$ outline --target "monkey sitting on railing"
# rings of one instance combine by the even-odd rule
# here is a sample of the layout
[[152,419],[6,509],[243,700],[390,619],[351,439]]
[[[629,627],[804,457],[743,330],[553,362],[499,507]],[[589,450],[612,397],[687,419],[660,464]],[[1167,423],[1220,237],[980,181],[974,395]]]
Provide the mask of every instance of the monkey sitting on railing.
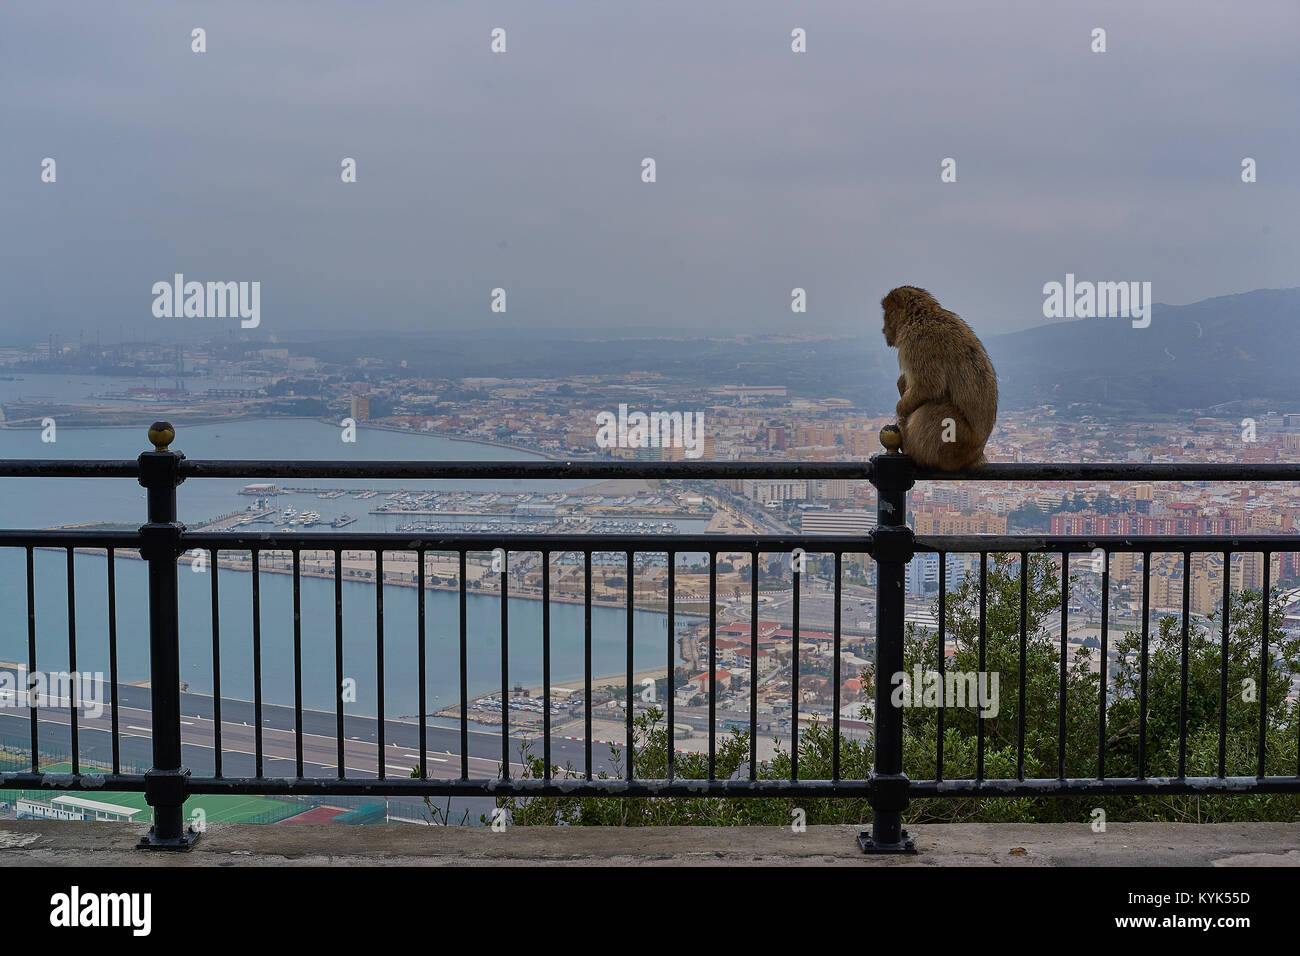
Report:
[[902,435],[902,451],[913,459],[919,467],[958,471],[985,465],[984,447],[996,419],[998,395],[996,374],[984,347],[970,327],[957,315],[942,308],[930,293],[918,287],[900,286],[883,298],[884,321],[883,332],[887,345],[898,348],[900,399],[896,407],[897,423]]

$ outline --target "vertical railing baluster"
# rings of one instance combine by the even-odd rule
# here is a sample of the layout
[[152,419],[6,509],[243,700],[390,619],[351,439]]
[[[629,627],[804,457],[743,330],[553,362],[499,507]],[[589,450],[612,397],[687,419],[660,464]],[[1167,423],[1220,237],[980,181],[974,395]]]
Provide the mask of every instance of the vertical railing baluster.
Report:
[[342,567],[342,550],[336,547],[333,553],[334,561],[335,675],[337,770],[337,775],[340,780],[346,777],[345,731],[343,702],[343,681],[344,657],[343,634]]
[[1226,774],[1226,751],[1227,727],[1230,614],[1231,551],[1224,551],[1222,569],[1224,588],[1221,615],[1221,642],[1220,681],[1218,761],[1218,776],[1222,779]]
[[[939,552],[938,588],[939,592],[938,619],[937,677],[939,689],[945,688],[946,648],[946,565],[948,556],[946,552]],[[937,739],[936,744],[936,781],[944,780],[944,740],[945,694],[940,692],[936,716]]]
[[254,548],[250,553],[252,576],[252,644],[254,691],[254,731],[255,753],[255,776],[261,778],[263,774],[261,662],[260,570],[260,551]]
[[894,704],[891,677],[904,671],[905,570],[914,553],[914,535],[906,523],[907,491],[914,482],[914,465],[910,458],[897,452],[902,436],[896,427],[890,425],[881,431],[881,442],[890,452],[873,456],[871,480],[877,491],[877,526],[873,532],[871,550],[877,572],[876,651],[874,729],[874,770],[871,777],[872,828],[858,836],[858,845],[866,853],[915,852],[915,845],[902,827],[902,813],[908,805],[909,782],[902,765],[904,731],[901,707]]
[[377,713],[376,728],[377,738],[378,776],[382,781],[386,776],[385,725],[385,676],[384,653],[384,553],[382,548],[376,548],[375,553],[376,613],[376,667]]
[[593,555],[592,551],[584,551],[584,741],[585,775],[587,780],[591,780],[593,776],[592,731],[592,661],[591,568]]
[[[793,569],[792,609],[791,724],[791,782],[798,781],[798,752],[800,696],[799,689],[800,597],[801,574],[797,562]],[[803,561],[803,552],[799,552]]]
[[1263,551],[1263,583],[1261,595],[1261,614],[1262,622],[1261,635],[1258,752],[1258,762],[1257,777],[1262,780],[1266,773],[1266,748],[1268,677],[1271,667],[1270,601],[1271,581],[1271,552]]
[[461,775],[462,780],[469,780],[468,761],[469,757],[468,730],[468,709],[467,614],[467,553],[463,544],[458,553],[459,561],[459,685],[461,705],[460,729]]
[[1017,722],[1017,779],[1024,781],[1026,704],[1027,630],[1027,591],[1029,556],[1027,552],[1021,551],[1020,557],[1019,625],[1020,629],[1019,642],[1018,713]]
[[300,574],[301,547],[295,547],[292,551],[293,644],[294,690],[295,751],[295,769],[297,778],[303,777],[303,725],[301,599]]
[[675,675],[676,653],[675,598],[675,574],[676,552],[669,551],[667,556],[668,560],[667,585],[667,619],[668,641],[667,658],[668,670],[667,715],[668,744],[666,757],[667,765],[666,778],[671,781],[674,777],[675,765]]
[[511,690],[508,677],[509,653],[508,622],[508,550],[501,548],[500,605],[500,648],[501,654],[500,671],[502,691],[502,723],[501,746],[502,766],[501,779],[506,780],[510,778],[509,734]]
[[426,676],[427,663],[426,640],[426,554],[423,549],[417,549],[416,554],[418,564],[417,577],[417,623],[418,711],[419,725],[418,736],[420,760],[420,776],[423,780],[428,778]]
[[1066,548],[1062,553],[1061,588],[1061,614],[1058,707],[1058,780],[1064,780],[1066,776],[1067,672],[1068,644],[1069,576],[1070,551]]
[[758,569],[759,553],[755,550],[751,555],[751,607],[750,702],[750,738],[749,777],[751,781],[757,780],[757,696],[759,673],[758,661],[759,653],[758,639],[759,591]]
[[209,553],[210,559],[210,595],[213,679],[213,702],[214,774],[220,779],[222,772],[221,684],[219,604],[218,564],[219,552],[217,548],[212,548]]
[[73,774],[80,774],[79,735],[79,724],[77,712],[77,705],[80,695],[80,680],[77,668],[77,653],[75,606],[75,574],[74,565],[75,549],[69,546],[65,549],[66,559],[67,610],[68,624],[69,676],[68,686],[70,721],[70,739],[72,770]]
[[[978,629],[978,677],[977,688],[983,685],[986,663],[987,574],[987,552],[980,552],[980,559]],[[982,709],[978,706],[979,700],[977,689],[976,712],[976,781],[984,780],[985,750],[985,729]]]
[[708,780],[714,780],[716,767],[716,596],[716,582],[717,552],[709,552],[709,611],[708,682],[709,690],[708,711],[709,733],[708,766]]
[[[110,686],[112,767],[114,775],[120,773],[118,694],[118,663],[116,603],[115,549],[109,548],[107,552],[108,620]],[[220,750],[220,739],[218,735],[216,746],[218,761],[216,775],[220,776],[219,754]],[[215,576],[215,555],[214,557],[214,578]]]
[[1179,779],[1186,777],[1188,680],[1190,608],[1190,553],[1184,550],[1183,557],[1182,635],[1180,661],[1179,745],[1178,774]]
[[543,575],[542,603],[543,683],[544,711],[543,720],[544,750],[544,779],[550,780],[552,775],[551,724],[551,641],[550,588],[551,552],[543,550],[541,554]]
[[1110,555],[1109,551],[1104,551],[1101,578],[1101,624],[1099,678],[1099,707],[1097,779],[1101,780],[1105,778],[1106,733],[1107,723],[1107,697],[1109,673],[1108,630],[1109,604],[1109,571]]
[[842,570],[842,552],[836,551],[834,557],[833,661],[833,671],[832,675],[833,689],[832,742],[832,780],[839,781],[840,755],[841,664],[842,586],[841,578]]
[[36,619],[34,587],[34,549],[32,545],[28,545],[25,550],[26,566],[26,593],[28,648],[28,667],[24,691],[29,709],[29,720],[31,764],[33,774],[39,773],[39,748],[38,709],[35,696],[31,692],[33,679],[37,673]]
[[633,563],[634,553],[629,550],[625,552],[626,560],[626,696],[627,703],[625,735],[626,779],[631,780],[635,779],[634,766],[634,695],[633,684],[634,652],[634,571]]
[[1146,751],[1148,692],[1149,641],[1150,598],[1150,551],[1143,551],[1142,626],[1140,656],[1139,716],[1138,760],[1139,766],[1138,775],[1139,779],[1146,779],[1147,755]]
[[177,518],[177,488],[183,479],[179,472],[183,454],[168,450],[175,433],[169,422],[155,422],[148,433],[155,450],[138,456],[138,482],[146,489],[148,522],[140,528],[141,555],[148,563],[151,728],[153,765],[145,774],[145,799],[153,809],[153,824],[138,846],[159,849],[188,849],[198,837],[194,830],[183,827],[183,811],[189,770],[183,766],[180,715],[179,610],[177,568],[184,528]]

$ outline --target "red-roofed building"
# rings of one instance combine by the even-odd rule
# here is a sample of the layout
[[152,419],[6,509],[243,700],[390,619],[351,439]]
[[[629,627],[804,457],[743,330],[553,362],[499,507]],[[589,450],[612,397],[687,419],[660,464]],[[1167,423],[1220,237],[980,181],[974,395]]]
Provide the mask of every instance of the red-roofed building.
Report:
[[[731,681],[731,673],[724,669],[718,669],[714,674],[715,686],[719,692],[729,689]],[[690,683],[694,685],[702,693],[707,693],[710,688],[710,677],[709,672],[704,672],[691,679]]]
[[[724,636],[736,639],[743,639],[747,642],[751,637],[751,626],[749,622],[740,622],[717,626],[717,633],[720,638]],[[757,628],[757,633],[760,640],[772,637],[781,626],[778,622],[765,621],[759,620]]]

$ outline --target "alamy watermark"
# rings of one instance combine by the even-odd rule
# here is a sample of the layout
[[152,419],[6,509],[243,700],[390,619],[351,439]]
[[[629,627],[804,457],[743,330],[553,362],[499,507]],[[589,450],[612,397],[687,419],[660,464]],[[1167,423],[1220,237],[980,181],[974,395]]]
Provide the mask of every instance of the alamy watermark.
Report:
[[22,678],[14,671],[0,670],[0,708],[74,707],[90,718],[97,718],[104,713],[104,694],[107,684],[103,672],[34,671],[26,678],[26,686],[22,686]]
[[619,404],[617,413],[606,411],[599,412],[595,419],[597,427],[596,441],[599,448],[620,448],[637,449],[653,447],[681,447],[685,458],[698,459],[703,453],[704,429],[704,416],[702,412],[628,412],[627,404]]
[[260,323],[260,281],[212,282],[185,281],[184,275],[177,273],[172,282],[162,281],[154,283],[151,291],[155,297],[152,308],[154,316],[160,318],[214,318],[239,317],[243,328],[257,328]]
[[1133,328],[1147,328],[1151,321],[1151,281],[1107,282],[1075,281],[1075,275],[1067,272],[1065,284],[1054,281],[1046,283],[1042,290],[1045,297],[1043,308],[1043,317],[1056,319],[1093,318],[1131,318]]
[[148,892],[82,892],[78,885],[72,885],[67,893],[57,893],[51,896],[49,922],[52,927],[61,928],[91,927],[98,928],[112,927],[129,928],[136,937],[148,936],[151,932],[152,895]]
[[958,708],[977,707],[982,718],[995,718],[999,711],[999,674],[995,672],[974,672],[923,670],[919,664],[914,666],[912,672],[895,672],[891,679],[892,691],[891,702],[895,707],[931,707]]

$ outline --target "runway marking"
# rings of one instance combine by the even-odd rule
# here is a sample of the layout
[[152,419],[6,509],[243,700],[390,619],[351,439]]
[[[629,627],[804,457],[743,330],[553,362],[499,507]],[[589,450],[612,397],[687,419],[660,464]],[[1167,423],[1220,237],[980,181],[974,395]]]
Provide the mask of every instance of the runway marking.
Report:
[[[88,722],[81,727],[84,731],[102,733],[112,737],[111,726],[106,718]],[[126,725],[126,730],[137,730],[145,733],[133,734],[120,729],[118,736],[125,739],[151,739],[152,734],[150,728],[137,725]],[[495,770],[500,767],[495,758],[472,755],[467,757],[472,765],[485,764]],[[191,739],[182,740],[184,746],[215,751],[214,742]],[[56,712],[49,712],[49,716],[42,717],[41,722],[59,726],[70,726],[68,719],[50,719],[65,716]],[[223,741],[222,753],[256,757],[256,752],[242,750]],[[345,773],[358,773],[374,779],[377,773],[372,765],[364,768],[345,767]],[[449,750],[444,750],[448,757],[428,756],[429,762],[448,763],[460,757]],[[296,756],[278,756],[263,749],[263,759],[296,762]],[[349,743],[354,742],[363,748],[376,747],[376,742],[350,738]],[[305,758],[303,766],[318,766],[324,769],[337,769],[337,765],[321,765]],[[303,737],[314,737],[336,743],[338,737],[306,733]],[[292,737],[294,731],[272,727],[271,733],[280,732]],[[243,727],[251,729],[250,725],[231,722],[227,725],[236,728]],[[511,768],[522,771],[524,765],[511,761]],[[419,760],[418,755],[405,754],[407,758]],[[390,756],[387,770],[392,766]],[[498,739],[497,735],[483,734]]]

